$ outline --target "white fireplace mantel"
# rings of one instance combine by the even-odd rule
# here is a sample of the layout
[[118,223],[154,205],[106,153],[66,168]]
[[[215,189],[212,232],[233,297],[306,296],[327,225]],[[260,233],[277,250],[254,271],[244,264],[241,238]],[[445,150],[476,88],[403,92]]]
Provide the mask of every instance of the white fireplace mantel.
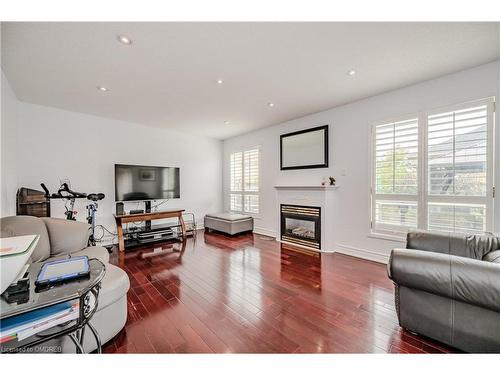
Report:
[[278,190],[313,190],[324,191],[335,190],[339,188],[338,184],[334,186],[326,185],[278,185],[273,187]]
[[[317,207],[321,207],[321,247],[318,252],[335,252],[335,233],[334,229],[335,213],[338,206],[336,203],[337,195],[335,192],[340,186],[320,185],[274,185],[277,196],[277,205],[276,209],[279,213],[282,204]],[[277,232],[276,239],[281,242],[281,222],[280,215],[277,216]],[[318,251],[319,250],[310,248],[312,250]]]

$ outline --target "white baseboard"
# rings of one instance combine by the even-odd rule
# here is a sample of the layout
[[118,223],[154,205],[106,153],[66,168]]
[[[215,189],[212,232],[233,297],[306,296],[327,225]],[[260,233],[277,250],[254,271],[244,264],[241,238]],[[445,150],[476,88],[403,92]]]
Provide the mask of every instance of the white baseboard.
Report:
[[380,263],[387,264],[389,259],[389,255],[387,255],[372,251],[341,244],[336,244],[336,252],[356,257],[373,261]]
[[257,234],[263,235],[271,237],[276,238],[276,233],[274,230],[270,230],[265,228],[259,227],[254,227],[253,232]]

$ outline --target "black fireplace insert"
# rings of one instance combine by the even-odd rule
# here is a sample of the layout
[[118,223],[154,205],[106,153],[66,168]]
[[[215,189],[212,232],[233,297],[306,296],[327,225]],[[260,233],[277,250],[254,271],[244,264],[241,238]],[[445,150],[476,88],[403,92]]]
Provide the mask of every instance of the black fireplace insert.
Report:
[[281,240],[284,241],[316,249],[321,249],[321,207],[304,206],[285,204],[281,204],[280,208],[281,218]]

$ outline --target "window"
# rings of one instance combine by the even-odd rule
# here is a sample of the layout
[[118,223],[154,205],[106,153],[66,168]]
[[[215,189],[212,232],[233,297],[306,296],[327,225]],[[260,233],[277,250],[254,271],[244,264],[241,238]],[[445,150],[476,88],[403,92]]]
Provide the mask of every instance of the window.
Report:
[[494,101],[492,99],[458,106],[449,109],[425,113],[395,122],[374,125],[374,156],[372,192],[372,229],[376,232],[402,233],[412,228],[420,228],[432,230],[471,233],[481,233],[492,230],[493,204],[493,123]]
[[230,156],[230,211],[242,212],[252,214],[258,214],[260,209],[259,205],[260,177],[260,150],[257,148],[245,151],[232,153]]
[[489,143],[493,141],[488,124],[488,105],[484,104],[446,112],[432,114],[427,117],[427,171],[427,194],[428,210],[427,215],[428,229],[433,230],[474,233],[481,233],[492,229],[488,219],[490,206],[487,187],[492,185],[492,174],[488,168],[493,159],[489,151]]
[[378,125],[375,128],[375,174],[374,211],[376,230],[385,231],[394,231],[417,227],[418,178],[417,174],[418,166],[418,119],[414,118],[397,122]]

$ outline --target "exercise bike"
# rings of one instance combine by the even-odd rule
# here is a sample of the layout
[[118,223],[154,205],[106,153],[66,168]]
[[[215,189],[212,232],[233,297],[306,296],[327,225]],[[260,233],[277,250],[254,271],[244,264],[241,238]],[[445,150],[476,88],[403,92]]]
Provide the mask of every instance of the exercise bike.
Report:
[[98,206],[97,202],[105,197],[104,193],[92,193],[87,195],[87,199],[91,201],[86,207],[87,211],[87,221],[91,226],[91,233],[89,237],[89,243],[92,247],[96,245],[95,234],[96,218],[96,214]]
[[[66,208],[65,215],[67,220],[76,220],[77,211],[74,211],[74,204],[76,199],[82,198],[86,198],[88,194],[76,192],[70,189],[67,183],[62,183],[60,187],[57,192],[51,194],[43,182],[41,186],[45,192],[45,197],[51,199],[61,199],[65,200],[65,210]],[[69,202],[69,207],[67,206]]]
[[67,220],[76,220],[77,211],[74,210],[75,199],[85,198],[91,201],[86,207],[87,211],[87,221],[91,226],[89,240],[88,242],[91,247],[96,245],[95,233],[96,221],[96,213],[98,206],[97,202],[105,198],[104,193],[95,193],[87,194],[73,191],[69,187],[67,183],[63,183],[58,190],[57,193],[50,193],[44,183],[40,183],[45,193],[45,197],[52,199],[65,199],[65,215]]

